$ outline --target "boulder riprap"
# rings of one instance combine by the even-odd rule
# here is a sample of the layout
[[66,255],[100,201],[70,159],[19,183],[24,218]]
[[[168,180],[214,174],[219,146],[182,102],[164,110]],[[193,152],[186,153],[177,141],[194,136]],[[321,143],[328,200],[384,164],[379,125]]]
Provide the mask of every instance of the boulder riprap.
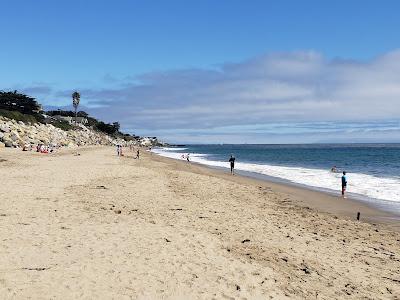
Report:
[[1,146],[10,147],[22,147],[32,145],[42,144],[56,146],[66,146],[70,147],[90,145],[112,145],[119,144],[123,145],[132,144],[138,144],[134,142],[127,142],[122,139],[115,139],[106,134],[94,130],[81,125],[80,127],[73,130],[65,131],[50,124],[42,124],[38,123],[32,124],[26,124],[20,121],[18,122],[12,119],[5,118],[0,116],[0,138]]

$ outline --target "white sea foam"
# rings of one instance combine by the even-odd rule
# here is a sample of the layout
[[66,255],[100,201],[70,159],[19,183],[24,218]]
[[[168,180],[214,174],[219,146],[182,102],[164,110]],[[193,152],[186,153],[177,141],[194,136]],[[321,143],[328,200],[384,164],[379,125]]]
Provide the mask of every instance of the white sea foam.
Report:
[[[291,182],[316,188],[326,189],[337,192],[341,187],[341,174],[333,173],[329,170],[294,167],[277,166],[273,165],[245,163],[237,162],[234,169],[251,172],[283,179],[287,180]],[[348,192],[365,196],[371,198],[395,202],[400,203],[400,177],[378,177],[366,174],[356,173],[347,173],[348,184],[347,188]],[[191,161],[206,165],[226,168],[230,167],[228,162],[208,160],[206,154],[196,154],[190,153],[190,157]],[[161,148],[152,150],[156,153],[163,156],[176,159],[182,159],[182,154]]]
[[[182,151],[187,149],[188,148],[178,147],[165,147],[161,149],[163,150],[161,151]],[[158,149],[154,149],[156,150],[160,150],[159,147]],[[155,150],[154,152],[156,152]]]

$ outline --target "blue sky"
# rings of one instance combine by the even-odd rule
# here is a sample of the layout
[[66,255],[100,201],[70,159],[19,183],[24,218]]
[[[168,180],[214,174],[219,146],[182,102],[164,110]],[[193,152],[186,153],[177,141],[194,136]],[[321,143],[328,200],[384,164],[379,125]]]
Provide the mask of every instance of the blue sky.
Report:
[[254,142],[384,141],[399,141],[400,71],[399,1],[131,1],[41,1],[0,0],[0,31],[2,39],[0,47],[0,89],[18,89],[37,97],[40,102],[48,106],[69,106],[70,95],[75,88],[82,92],[82,103],[91,113],[109,122],[119,120],[123,129],[136,134],[157,135],[171,142]]

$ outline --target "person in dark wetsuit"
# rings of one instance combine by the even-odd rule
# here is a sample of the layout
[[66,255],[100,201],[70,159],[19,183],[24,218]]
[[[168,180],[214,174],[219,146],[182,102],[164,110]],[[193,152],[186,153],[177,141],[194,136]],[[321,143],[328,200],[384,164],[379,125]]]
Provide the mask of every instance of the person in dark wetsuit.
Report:
[[345,193],[347,185],[347,182],[346,173],[344,170],[343,175],[341,178],[342,188],[342,197],[346,198],[345,197]]
[[230,164],[230,166],[231,174],[234,175],[234,170],[235,158],[231,153],[231,156],[229,160]]

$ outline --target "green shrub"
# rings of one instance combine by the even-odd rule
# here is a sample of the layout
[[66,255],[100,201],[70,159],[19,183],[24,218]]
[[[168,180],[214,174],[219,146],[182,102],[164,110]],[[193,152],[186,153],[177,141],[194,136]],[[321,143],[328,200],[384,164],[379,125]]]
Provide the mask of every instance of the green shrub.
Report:
[[51,124],[55,127],[59,128],[65,131],[71,130],[74,127],[67,122],[67,121],[62,120],[58,120],[51,123]]
[[[74,111],[58,110],[53,110],[49,111],[45,111],[46,115],[52,116],[59,115],[64,116],[75,117],[75,113]],[[88,114],[86,112],[82,111],[78,111],[77,113],[77,117],[83,117],[88,118]]]
[[2,116],[6,117],[10,119],[13,119],[17,121],[21,121],[25,123],[37,123],[39,122],[38,118],[40,118],[38,116],[36,117],[33,115],[24,114],[20,112],[16,111],[12,111],[1,109],[0,110],[0,116]]
[[96,129],[109,135],[117,134],[120,126],[118,122],[114,122],[113,124],[108,124],[101,121],[99,121],[95,126]]

